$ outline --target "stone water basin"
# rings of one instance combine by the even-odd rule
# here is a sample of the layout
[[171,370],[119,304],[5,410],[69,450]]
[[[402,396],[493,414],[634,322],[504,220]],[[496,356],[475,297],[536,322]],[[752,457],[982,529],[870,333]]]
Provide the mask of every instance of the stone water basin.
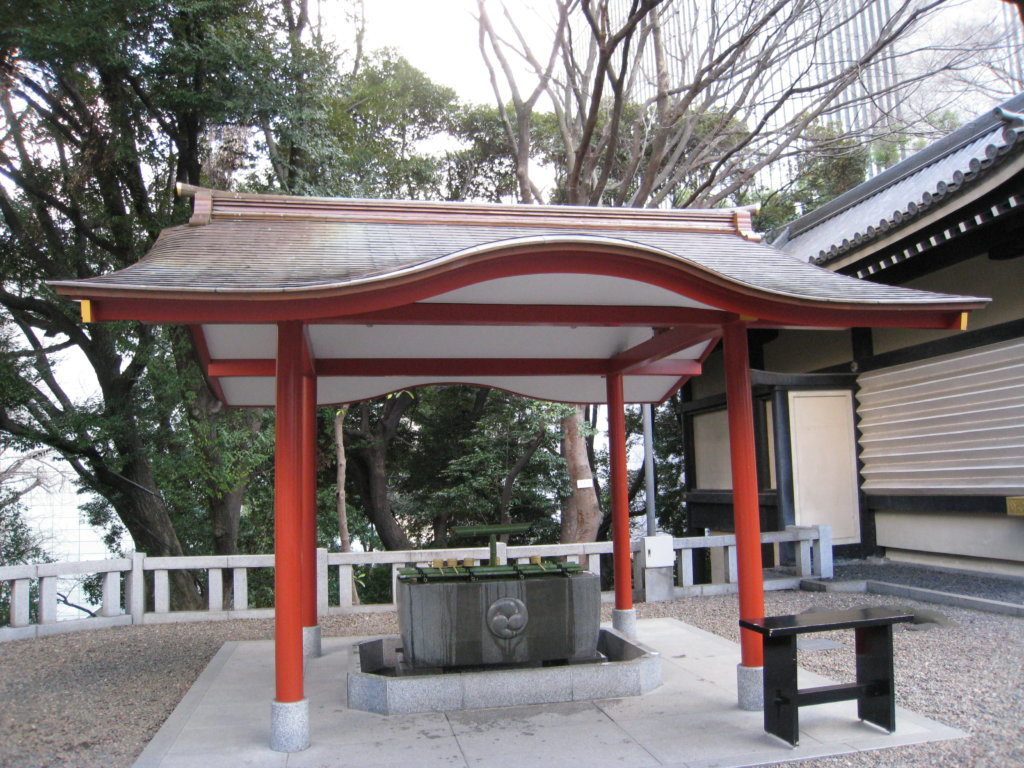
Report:
[[658,653],[612,629],[600,628],[596,637],[596,655],[589,660],[552,666],[510,666],[443,671],[419,671],[402,667],[402,641],[397,635],[363,642],[357,646],[360,671],[349,672],[347,682],[347,707],[386,715],[438,712],[624,697],[641,695],[661,686],[661,660]]
[[414,669],[447,668],[592,660],[596,658],[600,615],[600,579],[593,573],[556,571],[522,578],[476,578],[472,580],[398,581],[396,598],[404,664]]

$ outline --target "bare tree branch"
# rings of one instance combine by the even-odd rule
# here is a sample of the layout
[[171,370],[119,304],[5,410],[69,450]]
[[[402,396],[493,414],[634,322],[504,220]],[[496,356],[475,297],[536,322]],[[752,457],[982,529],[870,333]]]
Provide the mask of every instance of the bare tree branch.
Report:
[[[557,0],[557,13],[567,21],[551,42],[559,67],[549,71],[531,49],[532,43],[506,7],[504,27],[513,31],[505,38],[487,14],[485,0],[478,0],[481,48],[501,110],[501,93],[511,93],[514,114],[502,113],[520,172],[530,176],[529,158],[522,157],[531,131],[537,130],[536,104],[524,99],[524,74],[511,65],[515,57],[528,64],[533,91],[542,87],[553,113],[564,155],[557,173],[560,201],[589,204],[714,206],[729,203],[771,168],[799,155],[813,126],[842,122],[847,139],[877,140],[909,130],[895,110],[924,83],[942,73],[955,73],[971,66],[984,48],[976,38],[935,45],[915,36],[947,0],[898,0],[889,6],[827,3],[823,0],[754,0],[740,5],[684,0],[669,3],[641,0],[615,5],[604,0]],[[520,179],[524,199],[537,199],[532,178]]]

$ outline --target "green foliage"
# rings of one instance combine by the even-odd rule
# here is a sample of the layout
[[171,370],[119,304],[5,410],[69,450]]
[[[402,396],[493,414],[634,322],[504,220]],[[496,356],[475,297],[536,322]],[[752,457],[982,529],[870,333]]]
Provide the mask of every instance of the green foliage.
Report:
[[[48,562],[53,559],[46,550],[42,539],[28,526],[23,517],[24,508],[18,501],[20,494],[18,490],[12,489],[6,485],[0,486],[0,567],[44,562]],[[10,619],[11,584],[0,580],[0,626],[8,624]],[[33,592],[30,596],[30,611],[34,614],[37,605],[36,596],[37,586],[33,584]]]
[[[284,191],[289,193],[374,198],[436,199],[444,195],[445,176],[461,163],[467,195],[485,189],[469,176],[474,152],[486,159],[486,151],[471,146],[463,157],[448,159],[438,146],[451,143],[453,138],[473,140],[487,128],[481,115],[473,122],[472,111],[459,106],[453,90],[436,84],[391,49],[374,52],[359,61],[353,71],[342,73],[337,52],[321,44],[276,53],[287,64],[282,74],[286,80],[272,85],[278,91],[273,115],[254,115],[260,138],[255,147],[257,157],[265,153],[271,161],[269,173],[250,170],[241,186],[254,191]],[[259,167],[249,157],[249,168]]]
[[435,84],[406,60],[391,51],[380,51],[370,57],[358,73],[346,79],[342,85],[342,97],[333,103],[329,128],[345,149],[339,159],[351,178],[355,196],[414,199],[438,197],[439,161],[421,150],[423,142],[443,134],[456,104],[455,91]]
[[792,183],[772,191],[756,185],[749,186],[736,198],[741,205],[760,204],[760,210],[754,217],[754,228],[761,232],[771,232],[779,229],[789,222],[824,205],[833,199],[864,182],[867,178],[871,162],[886,159],[886,153],[899,152],[895,144],[870,146],[846,134],[840,126],[815,124],[806,130],[796,161]]
[[357,585],[357,591],[361,602],[365,604],[383,604],[392,602],[392,589],[391,566],[387,564],[358,566],[353,569],[353,577]]
[[[600,200],[602,205],[623,205],[635,198],[644,182],[643,172],[652,164],[655,153],[686,160],[686,172],[682,174],[660,174],[661,181],[655,183],[647,194],[671,201],[675,207],[684,206],[699,186],[708,182],[721,170],[716,166],[721,158],[737,150],[750,133],[746,125],[725,108],[692,109],[676,116],[671,124],[662,126],[655,105],[625,101],[620,107],[618,118],[619,129],[628,139],[618,143],[616,152],[602,159],[599,171],[608,176],[601,188]],[[585,202],[572,197],[568,186],[571,166],[578,158],[569,158],[562,126],[553,112],[537,112],[532,115],[531,128],[533,159],[539,165],[545,166],[554,174],[555,184],[548,201],[559,205]],[[599,109],[595,130],[598,135],[611,131],[610,121],[616,118],[612,98],[606,98]],[[730,183],[736,169],[719,177],[718,183]],[[658,132],[667,137],[662,145],[655,140]]]
[[42,539],[32,531],[23,518],[24,506],[12,500],[14,495],[3,490],[0,494],[0,567],[14,565],[47,562],[51,559],[44,547]]
[[460,141],[460,148],[446,151],[441,164],[442,194],[445,200],[478,200],[496,203],[514,199],[517,189],[514,157],[509,154],[505,140],[504,127],[497,109],[490,106],[471,105],[457,107],[448,118],[448,129],[452,138]]
[[[552,536],[551,523],[569,491],[563,460],[559,454],[559,420],[569,411],[566,406],[535,401],[498,391],[488,393],[485,404],[475,414],[466,412],[476,393],[472,388],[450,388],[433,393],[413,414],[417,444],[407,460],[408,480],[397,485],[404,502],[400,511],[431,526],[431,534],[443,545],[446,531],[456,525],[500,523],[503,512],[513,521],[536,523],[538,536]],[[500,508],[502,494],[507,482],[512,482],[507,511]],[[517,465],[535,441],[539,443],[528,462],[517,471]]]
[[[375,52],[342,73],[339,54],[290,15],[288,4],[263,0],[41,0],[26,8],[0,8],[0,76],[4,84],[0,137],[0,266],[5,278],[0,293],[0,428],[28,444],[51,444],[73,464],[84,485],[99,495],[84,507],[89,521],[106,527],[111,547],[123,529],[149,554],[206,553],[217,549],[232,497],[244,489],[236,542],[240,552],[270,552],[273,526],[272,423],[267,412],[219,409],[193,361],[189,342],[179,330],[128,323],[80,324],[73,305],[53,295],[45,281],[107,273],[138,261],[164,227],[185,220],[187,203],[170,194],[174,180],[305,194],[499,201],[516,195],[516,173],[497,108],[460,105],[451,90],[437,85],[392,51]],[[558,446],[558,421],[564,409],[494,392],[484,397],[473,387],[422,390],[385,447],[392,507],[417,544],[444,541],[451,524],[495,521],[501,516],[534,522],[537,540],[556,540],[559,509],[569,490]],[[52,373],[52,362],[70,346],[82,351],[98,383],[99,395],[87,403],[62,389]],[[336,548],[332,444],[320,445],[318,517],[322,545]],[[363,547],[381,546],[358,488],[349,488],[350,529]],[[537,152],[554,165],[566,159],[551,118],[536,127]],[[382,400],[349,416],[378,424],[388,409]],[[608,193],[610,203],[629,157],[622,148]],[[626,106],[623,118],[640,127],[647,118],[638,106]],[[270,586],[253,575],[254,605]],[[351,443],[358,450],[378,434],[369,429]]]
[[874,166],[880,169],[891,167],[901,160],[910,152],[917,152],[937,140],[951,133],[961,126],[963,121],[957,113],[949,109],[938,111],[925,116],[923,121],[914,126],[914,136],[907,129],[886,138],[874,141],[871,145],[871,160]]
[[[559,454],[559,420],[568,408],[467,385],[419,388],[386,452],[389,498],[394,514],[415,546],[453,545],[447,530],[456,525],[499,522],[503,513],[516,522],[534,522],[530,541],[557,541],[559,508],[568,491],[563,459]],[[354,543],[365,549],[380,549],[380,542],[365,514],[366,501],[350,472],[347,496],[350,503],[348,521]],[[361,422],[379,419],[386,401],[376,401],[348,411],[345,441],[350,450],[358,450],[361,441],[370,439]],[[325,439],[321,437],[320,483],[324,505],[333,505],[336,466]],[[503,490],[507,487],[507,508],[502,509]],[[337,531],[332,519],[327,530]]]
[[[676,392],[666,402],[653,408],[653,423],[655,486],[655,505],[658,527],[677,536],[684,535],[686,524],[682,479],[683,471],[683,446],[680,416],[681,398]],[[643,439],[642,412],[639,406],[627,407],[626,414],[627,442],[631,451],[641,462],[643,457]],[[637,491],[632,495],[630,507],[632,516],[638,517],[646,513],[646,495],[645,470],[642,462],[637,468],[629,472],[630,489]],[[603,472],[607,472],[607,456],[603,454],[600,458]],[[604,508],[610,508],[607,501]]]
[[[3,354],[0,360],[0,428],[28,444],[51,445],[70,461],[84,485],[101,496],[85,510],[92,520],[129,529],[136,546],[154,555],[209,551],[220,530],[232,495],[266,454],[266,434],[243,413],[223,414],[202,381],[178,332],[130,323],[79,324],[75,305],[52,294],[45,281],[106,273],[138,261],[163,227],[184,220],[187,204],[171,194],[175,179],[200,184],[212,153],[204,144],[209,133],[226,125],[252,130],[283,131],[285,123],[324,133],[321,122],[298,119],[320,102],[311,98],[336,69],[332,52],[317,42],[304,43],[281,3],[264,0],[79,0],[44,0],[0,9],[0,219],[0,294]],[[87,403],[53,377],[53,362],[69,346],[80,350],[94,373],[100,395]]]
[[894,165],[901,160],[910,144],[910,138],[903,133],[886,139],[873,141],[870,148],[871,163],[877,168],[885,169]]
[[205,395],[201,373],[188,359],[188,340],[171,328],[160,336],[161,354],[154,356],[142,380],[148,395],[142,414],[142,423],[154,429],[147,437],[153,447],[153,474],[175,529],[186,551],[193,554],[213,553],[215,519],[210,510],[238,487],[246,487],[255,472],[272,465],[274,448],[273,411],[261,409],[222,409],[211,416],[198,400]]
[[791,197],[808,212],[817,208],[866,180],[870,152],[863,142],[849,138],[839,126],[833,125],[811,127],[805,134],[805,150],[798,156],[795,186]]
[[676,392],[672,397],[654,411],[655,464],[656,480],[656,508],[659,527],[675,536],[684,536],[687,532],[687,520],[683,494],[684,456],[683,434],[681,418],[682,397]]

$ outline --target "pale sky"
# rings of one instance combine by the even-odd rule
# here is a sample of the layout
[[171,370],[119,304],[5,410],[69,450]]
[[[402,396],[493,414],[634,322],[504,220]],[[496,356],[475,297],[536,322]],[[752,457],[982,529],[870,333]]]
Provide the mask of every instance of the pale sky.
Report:
[[[495,99],[478,46],[477,0],[364,0],[366,20],[365,51],[386,47],[394,48],[435,82],[454,88],[462,102],[493,104]],[[954,29],[965,25],[998,23],[999,15],[1008,13],[1012,21],[1014,7],[997,0],[948,0],[948,4],[936,19],[937,29]],[[507,4],[530,40],[536,40],[537,55],[543,56],[553,20],[552,0],[508,0]],[[352,46],[352,31],[342,17],[341,4],[336,0],[321,0],[320,10],[326,31],[345,49]],[[501,0],[489,0],[488,7],[496,25],[501,26]],[[534,81],[527,76],[522,83],[527,87]]]
[[463,101],[493,103],[493,94],[485,68],[477,47],[478,31],[476,19],[476,0],[366,0],[366,48],[395,47],[415,66],[423,71],[435,82],[455,88]]
[[[486,69],[478,48],[477,0],[365,0],[366,30],[364,51],[387,47],[395,48],[412,64],[436,83],[454,88],[462,102],[494,104],[494,96]],[[508,5],[515,10],[516,22],[543,41],[551,4],[542,0],[517,0]],[[325,0],[320,8],[326,29],[333,29],[333,36],[342,48],[351,48],[352,32],[337,12],[337,3]],[[489,5],[492,17],[500,14],[500,6],[491,1]]]

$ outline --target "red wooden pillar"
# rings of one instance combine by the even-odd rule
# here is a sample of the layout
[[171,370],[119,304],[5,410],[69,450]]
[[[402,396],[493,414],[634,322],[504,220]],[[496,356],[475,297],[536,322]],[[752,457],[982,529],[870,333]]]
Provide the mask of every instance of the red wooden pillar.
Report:
[[302,544],[301,555],[302,585],[301,610],[303,627],[314,627],[318,625],[316,583],[316,468],[315,464],[316,450],[316,409],[317,383],[315,374],[308,372],[302,377],[302,448],[301,453],[302,475]]
[[280,322],[278,328],[276,383],[275,505],[275,643],[276,701],[283,703],[297,702],[304,698],[301,600],[302,502],[302,356],[303,330],[300,322]]
[[[739,618],[755,618],[764,616],[763,577],[761,553],[758,486],[756,464],[753,405],[746,324],[741,321],[724,325],[724,354],[732,476],[739,587]],[[741,629],[741,664],[746,667],[763,667],[763,650],[760,636],[749,630]]]
[[615,609],[620,610],[629,610],[633,608],[628,495],[628,482],[626,460],[626,432],[625,428],[623,382],[621,374],[612,374],[607,377],[608,433],[609,440],[613,554],[613,564],[615,588]]

